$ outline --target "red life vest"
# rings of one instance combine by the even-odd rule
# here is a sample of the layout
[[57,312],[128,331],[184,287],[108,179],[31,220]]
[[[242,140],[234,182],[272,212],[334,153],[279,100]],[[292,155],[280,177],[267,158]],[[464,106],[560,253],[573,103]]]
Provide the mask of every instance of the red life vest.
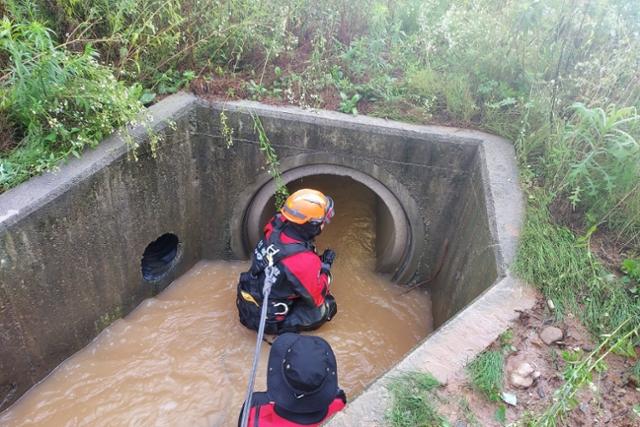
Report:
[[276,413],[274,403],[270,402],[259,406],[252,407],[249,416],[248,427],[298,427],[302,426],[309,427],[315,427],[320,425],[345,407],[345,403],[342,398],[336,397],[329,406],[327,414],[321,421],[311,424],[301,424],[287,420],[281,417]]

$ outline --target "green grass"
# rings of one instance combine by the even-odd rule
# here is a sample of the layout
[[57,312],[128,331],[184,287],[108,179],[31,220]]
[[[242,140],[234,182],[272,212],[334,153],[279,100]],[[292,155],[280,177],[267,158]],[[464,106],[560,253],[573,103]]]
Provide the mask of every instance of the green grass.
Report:
[[555,427],[566,424],[565,419],[567,413],[579,405],[578,392],[587,384],[594,383],[594,374],[603,372],[608,369],[605,359],[609,354],[627,343],[632,336],[637,337],[640,330],[640,326],[631,327],[630,331],[628,326],[631,322],[631,317],[609,333],[594,351],[586,355],[580,350],[576,351],[566,350],[562,352],[562,356],[566,363],[563,373],[565,382],[553,392],[553,399],[547,408],[538,415],[534,415],[526,421],[525,425],[534,427]]
[[429,374],[418,372],[409,372],[393,380],[389,387],[392,397],[392,403],[391,408],[385,418],[391,427],[435,427],[440,426],[445,427],[450,425],[446,419],[439,414],[435,408],[433,403],[437,398],[435,391],[440,385],[438,381]]
[[[596,338],[604,337],[627,319],[633,319],[628,325],[628,330],[640,325],[640,302],[631,285],[606,270],[590,251],[588,237],[578,237],[567,228],[553,224],[547,209],[544,194],[532,195],[533,199],[529,206],[526,223],[521,238],[521,245],[515,264],[515,269],[518,275],[539,287],[545,297],[552,300],[556,308],[554,314],[560,320],[570,311],[579,317]],[[639,341],[633,336],[624,349],[618,349],[623,353],[631,353],[631,347]]]
[[[8,1],[1,5],[0,56],[0,137],[14,142],[0,141],[0,192],[48,169],[96,144],[115,129],[131,121],[145,104],[203,77],[209,81],[242,78],[246,84],[239,86],[256,99],[275,99],[304,107],[322,107],[334,97],[333,108],[352,114],[367,108],[375,116],[419,123],[450,123],[488,130],[513,140],[530,204],[515,267],[518,276],[537,286],[557,306],[553,313],[558,320],[572,311],[600,342],[625,321],[624,337],[640,323],[639,271],[633,258],[625,262],[623,278],[606,270],[590,250],[591,236],[599,230],[637,257],[640,252],[640,88],[636,69],[640,58],[640,2],[613,0],[571,3],[548,0],[518,0],[471,2],[464,0],[397,0],[392,7],[382,0],[329,1],[283,0],[277,2],[172,0]],[[470,364],[470,375],[489,399],[496,400],[499,354],[485,352]],[[422,401],[430,383],[419,375],[398,382],[419,394],[403,399],[440,422]],[[632,333],[612,350],[631,356],[640,338]],[[554,203],[569,207],[571,218],[552,218],[547,208]],[[585,236],[555,223],[575,223]],[[267,160],[277,171],[277,156],[267,151]],[[411,418],[410,404],[397,416]],[[239,88],[230,84],[227,94]],[[231,145],[230,132],[224,138]]]
[[521,237],[521,245],[515,265],[516,272],[526,280],[538,286],[546,298],[551,299],[556,307],[553,314],[560,319],[570,312],[580,319],[600,344],[598,350],[582,359],[570,360],[565,371],[565,382],[557,392],[553,402],[540,416],[533,416],[534,421],[526,425],[545,426],[558,426],[564,414],[577,405],[575,396],[579,389],[591,380],[592,372],[603,368],[604,355],[612,352],[629,357],[636,357],[636,348],[640,343],[640,303],[634,281],[626,276],[619,277],[606,270],[590,251],[590,235],[577,236],[567,228],[554,224],[546,207],[549,199],[541,191],[531,195],[526,224]]
[[486,350],[480,354],[466,366],[467,373],[473,387],[489,400],[496,402],[500,400],[500,395],[502,388],[502,384],[504,373],[504,356],[502,351],[492,350]]
[[[528,171],[527,180],[545,189],[552,199],[571,204],[586,230],[595,225],[608,231],[621,244],[640,250],[640,146],[637,141],[640,135],[640,84],[635,76],[640,55],[640,3],[606,0],[569,7],[565,2],[521,0],[474,2],[459,0],[397,0],[392,8],[382,0],[331,1],[285,0],[276,3],[239,0],[216,2],[189,0],[98,0],[90,2],[8,1],[2,10],[14,26],[38,24],[45,28],[57,49],[65,53],[64,64],[87,50],[123,85],[140,85],[137,94],[146,105],[159,95],[170,94],[198,79],[212,80],[239,77],[245,81],[244,90],[257,99],[275,99],[302,106],[322,107],[326,102],[342,112],[354,113],[366,107],[373,115],[418,123],[443,122],[485,129],[514,140],[523,171]],[[53,153],[39,147],[52,145],[48,122],[20,117],[9,128],[20,138],[28,129],[34,141],[28,155],[15,156],[0,173],[15,176],[17,164],[28,164],[31,170],[26,176],[45,170]],[[0,92],[14,92],[15,82],[7,78],[9,57],[20,57],[0,51]],[[66,100],[83,113],[94,107],[104,111],[104,103],[93,97],[84,101],[72,91]],[[76,153],[86,144],[97,144],[108,128],[90,126]],[[119,108],[106,111],[101,120],[116,128],[123,123]],[[63,128],[73,133],[86,127],[70,123]],[[30,124],[40,121],[42,129],[33,134]],[[14,109],[2,103],[0,111],[13,113]],[[105,79],[85,75],[86,83]]]
[[632,369],[631,370],[631,375],[634,377],[637,384],[640,384],[640,360],[638,360],[634,365]]

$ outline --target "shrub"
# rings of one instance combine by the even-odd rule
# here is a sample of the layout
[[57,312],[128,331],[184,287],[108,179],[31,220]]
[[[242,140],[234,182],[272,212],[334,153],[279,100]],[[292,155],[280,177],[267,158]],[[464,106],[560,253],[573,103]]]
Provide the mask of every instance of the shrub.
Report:
[[34,175],[50,169],[70,155],[78,156],[86,146],[94,146],[118,127],[134,119],[142,107],[138,100],[140,93],[139,88],[128,88],[117,81],[109,69],[98,64],[95,51],[88,45],[82,53],[73,53],[54,45],[51,30],[36,21],[17,23],[5,18],[1,21],[0,34],[0,51],[9,55],[11,59],[2,84],[3,98],[0,109],[6,111],[12,124],[23,137],[18,146],[11,151],[2,155],[0,166],[0,190],[6,190]]
[[579,102],[572,106],[574,114],[562,130],[561,139],[549,147],[547,158],[549,169],[548,174],[553,188],[557,188],[558,192],[571,198],[573,205],[584,205],[592,215],[600,217],[640,181],[640,147],[633,134],[635,130],[639,130],[640,116],[633,107],[619,108],[612,106],[605,110],[599,107],[589,108]]

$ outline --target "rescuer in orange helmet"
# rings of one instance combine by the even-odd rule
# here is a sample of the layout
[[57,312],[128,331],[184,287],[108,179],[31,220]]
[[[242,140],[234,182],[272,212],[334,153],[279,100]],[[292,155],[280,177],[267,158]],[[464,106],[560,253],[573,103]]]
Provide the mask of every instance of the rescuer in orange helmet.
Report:
[[276,280],[272,287],[268,303],[265,333],[274,334],[316,329],[335,315],[337,311],[337,306],[329,288],[331,280],[330,270],[336,254],[329,248],[320,256],[315,252],[314,239],[334,215],[333,200],[319,191],[308,189],[302,189],[289,196],[280,211],[265,226],[263,239],[259,241],[253,253],[251,270],[241,274],[237,290],[237,304],[241,323],[251,329],[258,330],[263,297],[262,293],[268,259],[272,258]]

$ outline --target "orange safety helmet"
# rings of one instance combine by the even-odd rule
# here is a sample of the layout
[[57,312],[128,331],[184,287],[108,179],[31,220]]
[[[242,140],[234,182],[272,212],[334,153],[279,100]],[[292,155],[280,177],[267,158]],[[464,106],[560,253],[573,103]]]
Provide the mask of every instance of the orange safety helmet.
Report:
[[315,223],[328,223],[334,215],[334,204],[332,199],[319,191],[311,189],[302,189],[295,192],[288,197],[281,209],[282,215],[288,220],[297,224],[304,224],[308,222]]

